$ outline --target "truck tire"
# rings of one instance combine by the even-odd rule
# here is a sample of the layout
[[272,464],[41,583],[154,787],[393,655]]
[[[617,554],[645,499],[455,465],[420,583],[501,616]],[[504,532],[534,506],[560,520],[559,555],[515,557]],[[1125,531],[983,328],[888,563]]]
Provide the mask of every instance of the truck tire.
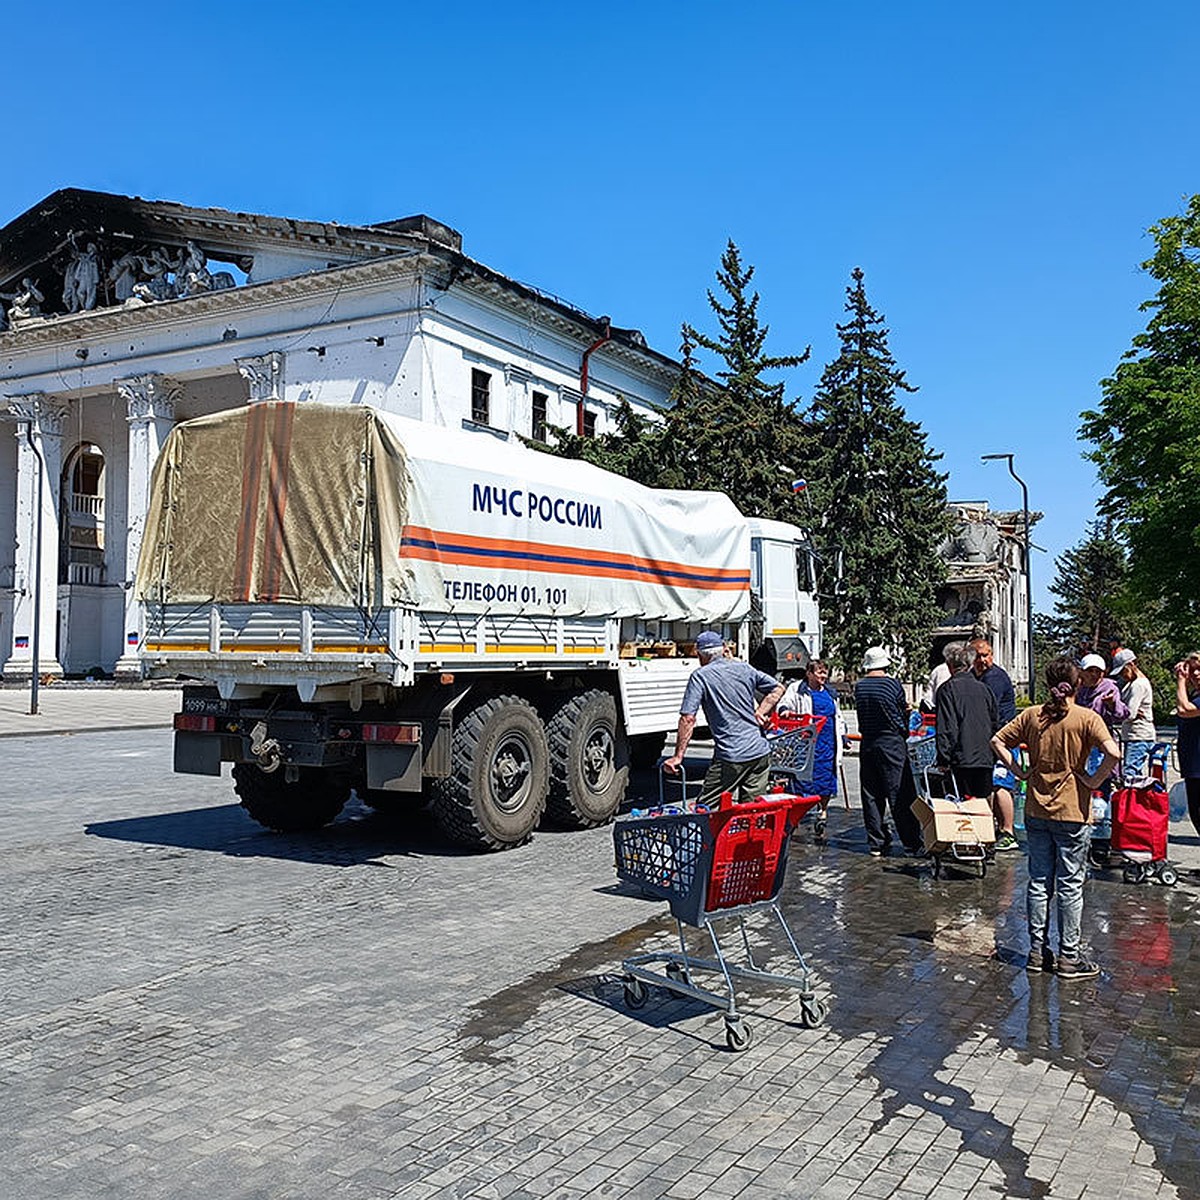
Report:
[[655,768],[663,753],[668,735],[664,732],[636,735],[629,737],[629,754],[631,766],[636,770],[651,770]]
[[345,780],[330,770],[318,768],[301,768],[299,780],[289,784],[282,769],[267,774],[251,763],[237,763],[233,768],[234,786],[241,805],[252,819],[267,828],[280,832],[305,832],[319,829],[334,820],[348,800],[350,788]]
[[615,816],[626,793],[629,774],[628,742],[619,724],[616,704],[612,694],[600,689],[594,689],[572,697],[561,704],[548,723],[547,729],[550,753],[550,786],[547,811],[555,823],[572,828],[591,828],[608,822]]
[[548,749],[545,728],[534,707],[519,696],[503,695],[487,699],[465,714],[455,727],[451,742],[451,775],[432,781],[431,807],[440,826],[451,839],[468,847],[498,850],[509,849],[528,841],[545,811],[548,786]]

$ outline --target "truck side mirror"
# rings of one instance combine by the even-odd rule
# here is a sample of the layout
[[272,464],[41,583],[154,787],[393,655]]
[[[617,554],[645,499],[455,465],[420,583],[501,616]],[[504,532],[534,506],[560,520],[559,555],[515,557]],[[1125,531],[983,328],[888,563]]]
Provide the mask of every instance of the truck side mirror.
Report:
[[846,593],[846,583],[844,575],[844,551],[838,548],[835,558],[835,571],[832,594],[836,597],[843,597]]

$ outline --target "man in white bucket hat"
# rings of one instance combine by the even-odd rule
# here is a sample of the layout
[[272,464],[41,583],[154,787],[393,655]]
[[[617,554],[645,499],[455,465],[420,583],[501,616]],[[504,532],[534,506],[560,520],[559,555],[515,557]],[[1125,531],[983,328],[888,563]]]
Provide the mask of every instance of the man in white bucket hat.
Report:
[[888,808],[897,834],[910,854],[918,854],[921,848],[920,826],[909,806],[915,794],[907,758],[908,704],[900,683],[886,673],[891,664],[891,654],[883,646],[873,646],[865,652],[862,662],[863,677],[855,684],[855,699],[860,737],[860,792],[869,853],[874,857],[883,857],[891,849],[892,837],[887,820]]

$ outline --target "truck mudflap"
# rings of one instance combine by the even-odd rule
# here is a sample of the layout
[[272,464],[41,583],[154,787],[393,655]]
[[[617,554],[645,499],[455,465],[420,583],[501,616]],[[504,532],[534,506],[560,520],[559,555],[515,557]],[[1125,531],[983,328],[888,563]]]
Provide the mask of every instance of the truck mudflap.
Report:
[[204,733],[192,733],[184,731],[177,731],[174,739],[173,770],[177,773],[220,776],[222,767],[222,752],[221,739]]

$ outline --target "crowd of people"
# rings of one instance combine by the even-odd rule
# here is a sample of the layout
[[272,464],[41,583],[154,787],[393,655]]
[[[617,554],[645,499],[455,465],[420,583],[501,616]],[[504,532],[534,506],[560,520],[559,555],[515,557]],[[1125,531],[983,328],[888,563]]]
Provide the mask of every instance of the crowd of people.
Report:
[[[1045,670],[1048,699],[1018,712],[1014,686],[985,639],[947,644],[919,706],[935,723],[937,760],[950,795],[990,800],[995,820],[997,853],[1020,851],[1014,828],[1014,792],[1023,783],[1028,874],[1029,972],[1055,971],[1063,979],[1094,977],[1100,968],[1082,953],[1080,939],[1084,888],[1093,824],[1118,776],[1131,785],[1146,777],[1155,740],[1152,685],[1131,649],[1116,648],[1109,663],[1100,654],[1055,658]],[[811,791],[821,797],[814,829],[815,839],[825,841],[829,801],[838,794],[846,729],[827,663],[812,659],[803,677],[785,685],[764,671],[728,656],[720,635],[706,631],[696,642],[701,665],[690,677],[681,709],[674,754],[663,764],[668,771],[678,771],[702,708],[715,744],[714,759],[705,778],[699,801],[712,806],[725,791],[749,801],[767,790],[771,748],[764,734],[773,711],[825,717],[815,744]],[[892,851],[894,837],[909,855],[923,855],[920,825],[911,808],[917,792],[907,752],[914,714],[885,647],[867,649],[853,692],[858,725],[861,810],[870,855],[881,858]],[[1200,833],[1200,654],[1197,650],[1175,665],[1178,767],[1186,789],[1189,817]],[[1051,946],[1052,915],[1057,931],[1057,952]]]

